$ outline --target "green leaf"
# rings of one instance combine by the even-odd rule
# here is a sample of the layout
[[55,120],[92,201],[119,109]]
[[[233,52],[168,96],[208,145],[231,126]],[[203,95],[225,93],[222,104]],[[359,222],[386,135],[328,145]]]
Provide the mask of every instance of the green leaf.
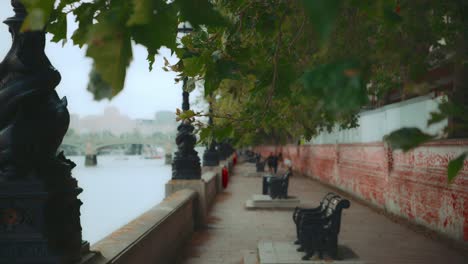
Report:
[[384,7],[383,13],[384,17],[389,24],[391,25],[395,25],[401,23],[403,19],[402,18],[400,15],[395,12],[393,7],[392,5],[388,5]]
[[113,94],[112,89],[112,88],[109,84],[105,82],[99,74],[94,67],[93,67],[89,75],[89,82],[87,88],[87,90],[93,94],[94,100],[101,101],[99,100],[107,99],[111,99]]
[[430,117],[427,123],[427,125],[428,127],[434,124],[440,123],[441,122],[447,119],[447,115],[441,112],[431,112],[430,115]]
[[86,56],[91,57],[94,61],[94,65],[96,70],[105,82],[109,84],[112,88],[112,96],[117,95],[123,88],[125,80],[127,68],[132,58],[132,51],[130,34],[125,26],[126,21],[124,7],[114,6],[114,8],[107,11],[99,16],[98,23],[94,24],[90,30],[90,34]]
[[394,131],[388,135],[384,136],[384,140],[390,144],[393,149],[401,149],[405,152],[418,146],[426,142],[435,138],[435,136],[427,134],[423,132],[418,128],[401,128],[401,129]]
[[89,3],[84,3],[72,11],[76,17],[75,21],[78,22],[78,29],[76,29],[72,36],[73,43],[81,48],[85,44],[87,43],[88,39],[89,32],[93,24],[93,20],[97,9],[96,5]]
[[293,83],[297,80],[299,76],[298,75],[294,70],[294,66],[293,64],[283,60],[282,59],[279,63],[278,67],[277,86],[275,89],[275,93],[280,96],[285,97],[290,96],[291,92],[290,88],[292,84]]
[[327,40],[333,30],[336,21],[339,14],[340,8],[343,2],[342,0],[302,0],[305,10],[308,15],[309,19],[312,23],[312,25],[317,33],[319,37],[320,42],[322,43]]
[[177,25],[178,25],[177,14],[177,10],[173,5],[162,2],[156,5],[149,16],[146,24],[139,24],[131,27],[131,34],[133,39],[137,44],[141,44],[147,48],[148,54],[149,67],[151,71],[154,62],[154,58],[158,51],[163,45],[171,49],[176,49]]
[[464,152],[455,159],[451,160],[448,165],[447,171],[448,175],[448,177],[447,179],[449,183],[452,183],[461,169],[462,169],[464,164],[464,160],[466,159],[468,152]]
[[367,90],[361,76],[359,64],[349,61],[345,62],[332,63],[319,66],[311,70],[306,71],[301,78],[301,81],[304,86],[304,93],[309,96],[320,98],[320,102],[327,111],[330,111],[339,115],[340,114],[358,110],[367,103]]
[[210,67],[206,70],[205,77],[205,81],[204,85],[205,91],[205,96],[207,96],[211,94],[216,90],[217,90],[221,82],[221,78],[218,76],[214,70],[210,69],[212,67]]
[[238,67],[238,65],[233,61],[220,59],[215,62],[210,62],[205,64],[206,69],[205,76],[205,96],[209,95],[219,88],[220,84],[223,79],[235,79],[236,75],[235,73]]
[[55,0],[20,0],[25,6],[27,10],[28,14],[21,28],[21,31],[36,31],[43,30],[48,22],[54,7]]
[[185,120],[193,118],[196,114],[195,113],[193,110],[189,110],[181,112],[178,116],[181,120]]
[[56,42],[58,42],[62,40],[66,41],[67,37],[67,18],[65,13],[61,12],[57,15],[56,21],[52,22],[47,28],[48,32],[54,35],[51,41]]
[[134,8],[133,12],[127,24],[131,26],[134,25],[138,25],[147,24],[150,22],[152,14],[153,14],[153,1],[151,0],[132,0],[132,1]]
[[212,136],[211,129],[212,128],[203,128],[200,130],[199,137],[199,142],[207,142],[211,141]]
[[206,25],[219,26],[225,24],[226,22],[222,16],[214,8],[213,4],[208,0],[175,0],[174,3],[179,9],[179,15],[182,21],[189,21],[193,27],[197,27],[200,25]]
[[60,10],[58,11],[62,12],[64,8],[68,5],[74,4],[83,0],[60,0],[57,6],[56,10]]
[[233,126],[230,124],[228,124],[223,127],[219,127],[215,129],[214,130],[214,135],[218,141],[232,137],[234,130]]
[[202,70],[204,65],[204,61],[202,57],[192,57],[184,59],[183,60],[183,70],[185,75],[190,77],[194,77],[201,74],[201,70]]

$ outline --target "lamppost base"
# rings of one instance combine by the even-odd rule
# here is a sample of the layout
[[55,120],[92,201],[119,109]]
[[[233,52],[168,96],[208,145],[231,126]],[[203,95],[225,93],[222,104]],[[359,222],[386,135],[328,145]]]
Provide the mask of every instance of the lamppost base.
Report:
[[175,157],[172,164],[172,179],[201,179],[201,173],[200,160],[198,155],[193,155],[186,157],[178,157],[178,153],[176,151]]
[[[89,253],[89,245],[81,239],[81,230],[79,222],[79,207],[82,203],[75,197],[82,190],[78,188],[72,188],[60,193],[45,187],[44,183],[39,180],[24,179],[11,182],[0,182],[0,260],[7,261],[2,263],[47,263],[54,264],[79,262],[82,254]],[[64,211],[65,207],[70,209]]]
[[203,158],[203,166],[208,166],[212,167],[215,166],[219,166],[219,155],[217,151],[210,150],[206,150],[204,153]]
[[38,181],[33,182],[25,180],[11,182],[0,183],[0,259],[13,263],[20,262],[31,262],[60,263],[60,257],[51,252],[48,247],[48,241],[40,229],[44,228],[45,220],[45,210],[48,194],[45,189],[45,185]]

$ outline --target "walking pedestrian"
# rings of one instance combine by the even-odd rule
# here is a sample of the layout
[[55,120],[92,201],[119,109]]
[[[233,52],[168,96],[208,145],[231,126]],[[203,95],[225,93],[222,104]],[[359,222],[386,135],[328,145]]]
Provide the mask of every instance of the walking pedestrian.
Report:
[[275,155],[273,159],[273,167],[275,175],[277,173],[278,165],[278,156]]
[[273,165],[274,161],[273,152],[270,152],[270,153],[266,160],[267,162],[267,163],[269,170],[270,173],[273,173]]
[[270,173],[274,173],[275,174],[277,173],[278,163],[278,157],[271,152],[267,159],[267,161]]

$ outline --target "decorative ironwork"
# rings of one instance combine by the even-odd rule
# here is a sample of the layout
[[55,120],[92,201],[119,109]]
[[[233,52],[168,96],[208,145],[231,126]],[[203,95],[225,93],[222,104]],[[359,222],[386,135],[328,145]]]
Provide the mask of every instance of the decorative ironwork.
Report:
[[[176,137],[176,142],[178,150],[174,154],[172,166],[172,179],[201,179],[201,173],[200,160],[197,151],[194,150],[196,143],[196,137],[193,132],[194,128],[190,120],[183,120],[178,127],[178,133]],[[182,109],[185,111],[190,110],[189,97],[189,93],[184,90],[183,95]],[[183,82],[184,89],[186,85],[186,77]]]
[[286,174],[281,177],[270,177],[270,179],[268,183],[269,194],[272,199],[286,199],[288,198],[288,194],[289,178],[291,176],[291,172],[287,172]]
[[218,148],[219,156],[220,160],[226,160],[230,155],[234,153],[234,148],[229,144],[228,140],[225,140],[218,144]]
[[1,217],[0,224],[6,226],[8,230],[9,229],[14,226],[19,224],[24,220],[23,215],[19,209],[15,208],[5,208],[7,209],[0,210],[0,219]]
[[80,214],[81,201],[77,197],[82,190],[77,187],[77,182],[71,175],[71,170],[76,165],[61,154],[56,154],[70,123],[66,98],[60,99],[55,90],[61,79],[59,72],[52,66],[44,51],[45,45],[45,31],[21,32],[20,28],[27,14],[26,10],[19,0],[11,0],[15,15],[4,22],[9,26],[13,40],[12,47],[0,66],[0,208],[11,222],[20,220],[9,210],[11,200],[23,203],[21,208],[30,215],[31,223],[26,223],[27,227],[17,228],[7,236],[0,236],[0,259],[13,258],[21,262],[33,258],[35,263],[54,260],[49,263],[69,263],[80,259],[82,243],[81,235]]

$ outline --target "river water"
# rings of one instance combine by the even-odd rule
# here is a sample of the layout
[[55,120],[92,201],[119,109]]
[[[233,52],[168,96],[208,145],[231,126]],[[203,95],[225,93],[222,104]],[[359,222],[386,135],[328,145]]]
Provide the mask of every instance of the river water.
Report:
[[84,167],[84,156],[70,156],[69,158],[77,164],[73,171],[73,175],[78,181],[79,186],[85,190],[79,197],[83,203],[81,210],[81,222],[83,239],[93,244],[148,210],[164,199],[165,185],[171,178],[171,165],[164,165],[163,159],[144,159],[140,156],[98,156],[98,167]]

